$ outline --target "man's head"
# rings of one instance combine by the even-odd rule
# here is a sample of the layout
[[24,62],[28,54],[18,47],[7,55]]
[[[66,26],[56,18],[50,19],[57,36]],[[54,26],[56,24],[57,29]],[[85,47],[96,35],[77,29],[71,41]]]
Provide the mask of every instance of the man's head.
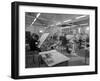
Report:
[[32,37],[34,40],[38,40],[39,38],[39,37],[35,32],[34,34],[33,32]]

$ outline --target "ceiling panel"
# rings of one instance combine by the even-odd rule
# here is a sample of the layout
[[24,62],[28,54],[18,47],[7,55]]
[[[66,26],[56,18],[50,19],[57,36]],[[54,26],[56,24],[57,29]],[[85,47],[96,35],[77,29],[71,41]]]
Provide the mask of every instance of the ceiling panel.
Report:
[[[58,22],[63,23],[63,21],[70,19],[72,19],[72,20],[79,16],[82,16],[82,13],[81,15],[77,14],[61,14],[47,13],[40,13],[40,15],[36,20],[34,23],[35,24],[33,24],[32,23],[36,17],[38,13],[28,12],[26,12],[25,15],[25,26],[28,27],[32,24],[34,27],[35,26],[43,26],[47,27],[53,24],[60,23]],[[75,22],[76,20],[73,21]],[[78,23],[79,23],[79,22],[78,21]],[[74,23],[74,24],[75,24],[75,23]]]

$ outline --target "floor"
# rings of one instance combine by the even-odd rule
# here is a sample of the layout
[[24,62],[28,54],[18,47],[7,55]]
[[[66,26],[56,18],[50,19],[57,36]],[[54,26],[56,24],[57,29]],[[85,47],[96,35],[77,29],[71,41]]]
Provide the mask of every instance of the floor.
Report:
[[[61,51],[62,54],[66,55],[68,57],[71,59],[68,61],[68,65],[66,65],[66,62],[65,63],[61,63],[57,65],[57,68],[58,66],[81,66],[81,65],[89,65],[89,57],[85,58],[85,54],[86,53],[85,50],[82,49],[81,50],[77,50],[77,56],[71,55],[70,54],[66,53],[66,51]],[[38,58],[37,54],[35,55],[35,58],[33,57],[33,54],[36,54],[34,52],[26,52],[26,64],[25,64],[26,66],[25,66],[26,68],[36,68],[36,67],[49,67],[45,64],[45,62],[42,61],[42,63],[39,63],[37,58]],[[60,51],[59,52],[60,52]],[[34,58],[34,59],[33,58]]]

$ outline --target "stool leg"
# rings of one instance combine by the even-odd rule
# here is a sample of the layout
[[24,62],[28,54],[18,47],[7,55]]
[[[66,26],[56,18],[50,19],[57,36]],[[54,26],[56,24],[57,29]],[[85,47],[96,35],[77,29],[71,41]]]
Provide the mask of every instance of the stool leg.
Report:
[[39,68],[41,65],[39,64],[41,64],[40,60],[40,56],[38,56],[38,64]]
[[68,66],[68,61],[66,61],[66,66]]
[[34,54],[33,56],[33,62],[35,65]]

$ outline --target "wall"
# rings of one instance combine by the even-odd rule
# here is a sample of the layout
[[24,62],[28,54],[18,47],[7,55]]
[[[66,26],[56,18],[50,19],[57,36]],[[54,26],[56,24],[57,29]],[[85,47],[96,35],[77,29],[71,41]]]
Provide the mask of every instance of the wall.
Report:
[[[29,27],[28,28],[27,26],[26,31],[30,31],[32,35],[34,33],[35,33],[39,35],[40,36],[41,36],[41,32],[38,32],[45,29],[44,28],[39,26],[31,26]],[[43,31],[43,32],[44,32],[45,31]]]
[[[1,37],[0,42],[0,81],[12,81],[14,80],[10,78],[10,70],[11,66],[10,68],[11,62],[10,64],[11,60],[11,2],[15,0],[1,0],[0,3],[0,39]],[[37,2],[52,3],[65,4],[80,5],[96,6],[98,6],[99,7],[98,11],[99,10],[98,14],[100,14],[100,4],[100,0],[20,0],[23,1]],[[61,77],[49,78],[44,78],[38,79],[34,79],[34,81],[99,81],[100,79],[100,74],[96,75],[92,75],[76,76]],[[26,79],[26,81],[33,81],[33,79]],[[98,61],[100,62],[100,53],[98,56],[99,60]],[[100,21],[100,15],[98,17],[99,19],[98,20]],[[97,40],[100,41],[100,38]],[[99,64],[99,69],[100,67],[100,63]],[[100,26],[100,22],[99,25],[98,27]],[[98,31],[100,31],[99,29]],[[99,43],[98,45],[100,45]],[[99,33],[100,35],[100,32]]]

